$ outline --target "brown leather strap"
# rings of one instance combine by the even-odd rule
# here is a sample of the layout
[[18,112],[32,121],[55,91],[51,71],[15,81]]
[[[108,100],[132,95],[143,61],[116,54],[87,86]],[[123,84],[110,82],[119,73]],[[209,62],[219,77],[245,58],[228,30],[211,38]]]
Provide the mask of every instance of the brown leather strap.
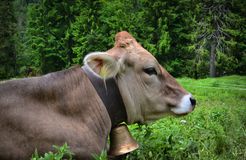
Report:
[[93,85],[99,96],[103,102],[107,110],[111,120],[112,125],[112,129],[113,128],[119,124],[127,121],[127,115],[123,101],[117,84],[114,78],[111,78],[104,80],[100,77],[91,71],[88,67],[88,66],[83,65],[82,69],[85,73]]

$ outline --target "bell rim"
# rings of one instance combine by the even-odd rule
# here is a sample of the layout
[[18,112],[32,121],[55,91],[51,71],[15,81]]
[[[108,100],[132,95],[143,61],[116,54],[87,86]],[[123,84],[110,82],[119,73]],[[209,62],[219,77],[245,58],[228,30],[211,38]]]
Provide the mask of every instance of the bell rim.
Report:
[[135,145],[129,144],[125,145],[121,147],[120,148],[120,149],[115,152],[114,150],[109,152],[109,155],[112,156],[116,156],[123,155],[127,153],[131,152],[139,148],[139,144],[137,143],[133,144]]

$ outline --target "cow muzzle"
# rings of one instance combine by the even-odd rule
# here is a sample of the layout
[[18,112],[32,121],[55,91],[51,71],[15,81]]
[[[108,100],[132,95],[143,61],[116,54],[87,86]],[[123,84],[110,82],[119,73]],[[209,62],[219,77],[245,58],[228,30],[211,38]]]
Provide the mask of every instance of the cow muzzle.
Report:
[[126,124],[121,124],[114,128],[113,128],[110,134],[110,149],[108,154],[113,157],[123,155],[127,153],[131,152],[135,150],[139,147],[138,143],[134,140],[129,131]]
[[171,109],[172,112],[177,115],[185,115],[193,111],[196,105],[196,101],[191,94],[188,94],[184,96],[183,97],[181,100],[181,101],[178,106]]

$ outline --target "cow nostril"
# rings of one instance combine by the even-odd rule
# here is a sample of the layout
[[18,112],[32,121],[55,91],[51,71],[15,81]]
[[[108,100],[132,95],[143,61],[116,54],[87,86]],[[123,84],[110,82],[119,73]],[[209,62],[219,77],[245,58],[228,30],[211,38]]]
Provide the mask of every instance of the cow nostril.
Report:
[[194,106],[196,105],[196,100],[194,98],[190,98],[190,101],[193,107]]

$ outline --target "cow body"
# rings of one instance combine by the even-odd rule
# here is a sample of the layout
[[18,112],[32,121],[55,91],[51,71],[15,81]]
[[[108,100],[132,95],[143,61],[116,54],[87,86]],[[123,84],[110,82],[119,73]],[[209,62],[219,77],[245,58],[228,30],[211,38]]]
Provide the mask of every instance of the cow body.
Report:
[[41,153],[47,152],[52,149],[52,145],[63,145],[66,141],[78,159],[86,159],[92,156],[92,154],[99,154],[105,148],[107,137],[111,128],[111,122],[106,109],[89,80],[80,67],[76,67],[71,69],[38,77],[19,80],[13,80],[5,82],[0,85],[0,160],[4,159],[9,160],[14,159],[23,160],[29,159],[36,149]]
[[[52,149],[52,145],[61,145],[67,142],[75,156],[76,159],[87,159],[91,158],[93,154],[98,154],[105,149],[108,135],[113,127],[123,121],[129,124],[138,123],[144,123],[162,118],[167,114],[182,115],[187,114],[193,111],[196,102],[192,95],[179,85],[176,81],[158,62],[150,53],[146,50],[127,32],[121,32],[116,35],[115,46],[111,49],[105,52],[95,52],[87,55],[84,60],[84,64],[92,77],[87,74],[79,67],[72,68],[67,70],[49,74],[43,76],[18,80],[13,80],[0,83],[0,159],[19,159],[28,159],[36,148],[41,154]],[[121,99],[124,108],[115,108],[121,105],[108,106],[112,102],[101,98],[107,95],[114,95],[115,91],[107,87],[107,83],[92,84],[93,76],[99,77],[104,82],[110,79],[114,79],[120,98],[109,97],[115,102]]]

